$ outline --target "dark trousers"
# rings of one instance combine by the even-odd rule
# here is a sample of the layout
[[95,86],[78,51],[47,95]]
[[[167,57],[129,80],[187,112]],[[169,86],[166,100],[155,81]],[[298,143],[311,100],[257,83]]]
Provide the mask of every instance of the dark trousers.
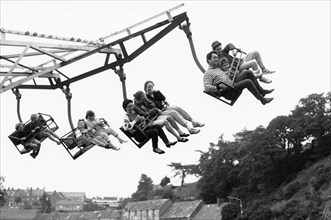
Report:
[[257,80],[252,71],[248,70],[243,70],[237,75],[233,85],[236,89],[241,90],[245,89],[246,88],[259,100],[261,100],[263,98],[261,94],[262,94],[264,90],[259,84]]
[[[153,149],[158,148],[158,138],[159,136],[166,145],[169,141],[161,126],[159,125],[151,125],[144,130],[144,132],[147,137],[152,139],[152,143]],[[134,138],[139,142],[144,141],[145,137],[146,138],[142,133],[138,132],[134,134]]]

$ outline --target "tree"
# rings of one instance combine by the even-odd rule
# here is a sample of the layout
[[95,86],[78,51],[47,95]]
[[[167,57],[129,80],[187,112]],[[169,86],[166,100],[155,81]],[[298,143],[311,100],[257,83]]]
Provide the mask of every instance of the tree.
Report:
[[184,180],[187,175],[198,175],[199,173],[198,166],[193,164],[185,165],[180,164],[182,163],[176,163],[172,162],[172,163],[168,165],[169,167],[173,168],[173,170],[175,173],[174,177],[179,176],[180,176],[181,180],[181,186],[185,185],[184,184]]
[[17,205],[22,202],[22,197],[18,196],[17,195],[14,199],[14,201]]
[[41,212],[46,213],[50,213],[51,211],[51,204],[50,200],[46,195],[46,193],[44,193],[42,197],[39,200],[41,204],[42,208],[41,207]]
[[142,174],[139,181],[138,185],[137,190],[136,192],[132,194],[132,199],[135,201],[143,201],[148,199],[149,192],[150,193],[153,189],[153,183],[152,179],[145,174]]
[[6,179],[2,176],[0,176],[0,207],[3,207],[5,204],[7,200],[8,195],[7,194],[5,187],[4,189],[3,183],[5,180]]
[[166,186],[169,182],[170,184],[170,178],[166,176],[161,180],[160,186],[161,185],[162,187]]

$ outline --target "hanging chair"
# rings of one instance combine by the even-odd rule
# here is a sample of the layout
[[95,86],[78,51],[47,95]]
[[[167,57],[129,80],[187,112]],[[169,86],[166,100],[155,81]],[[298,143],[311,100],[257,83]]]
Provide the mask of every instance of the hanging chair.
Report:
[[135,140],[133,133],[128,130],[124,130],[124,128],[120,126],[120,130],[136,145],[139,149],[145,145],[149,140],[151,138],[147,137],[147,136],[144,131],[158,116],[159,115],[155,115],[153,116],[150,115],[146,117],[145,120],[141,121],[139,124],[135,124],[134,127],[135,132],[141,133],[144,138],[143,141],[139,142],[140,141]]
[[[75,134],[77,130],[77,127],[76,127],[66,134],[64,135],[59,139],[61,143],[67,151],[71,157],[75,160],[76,159],[95,146],[95,144],[91,143],[80,143],[77,138]],[[98,119],[102,122],[103,126],[105,126],[109,127],[109,125],[105,119],[102,118]],[[91,133],[89,133],[90,136],[95,136]]]
[[31,122],[31,120],[28,121],[23,124],[24,125],[24,129],[28,130],[28,134],[24,143],[22,142],[20,138],[17,137],[17,131],[15,131],[11,134],[8,136],[18,151],[22,154],[24,154],[29,152],[33,149],[24,147],[23,144],[27,142],[33,138],[36,138],[38,141],[43,142],[47,137],[40,135],[47,128],[53,131],[54,133],[59,128],[55,121],[54,120],[50,115],[42,113],[38,113],[37,116],[43,127],[39,130],[34,132],[28,129]]

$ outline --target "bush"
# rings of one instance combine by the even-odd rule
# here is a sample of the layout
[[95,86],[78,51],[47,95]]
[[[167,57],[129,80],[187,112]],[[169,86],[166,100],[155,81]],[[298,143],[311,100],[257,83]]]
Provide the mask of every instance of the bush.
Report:
[[295,182],[290,183],[284,191],[284,195],[285,199],[289,199],[303,187],[303,184],[302,183],[298,181],[293,181]]
[[316,169],[314,177],[311,181],[311,184],[316,192],[317,191],[324,185],[327,184],[329,184],[331,180],[331,169],[330,167],[326,167],[323,165],[319,166]]
[[231,220],[236,219],[239,215],[240,217],[240,209],[239,205],[231,203],[226,204],[221,210],[222,220]]

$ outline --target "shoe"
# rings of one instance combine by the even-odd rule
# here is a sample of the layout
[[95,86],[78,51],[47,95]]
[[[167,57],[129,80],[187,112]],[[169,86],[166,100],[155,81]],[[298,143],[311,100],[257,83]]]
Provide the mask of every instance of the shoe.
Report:
[[200,123],[200,122],[193,121],[192,123],[193,127],[203,127],[206,125],[204,123]]
[[261,94],[263,97],[267,94],[271,93],[275,90],[273,89],[269,90],[263,90],[263,92]]
[[120,144],[127,143],[127,140],[119,139]]
[[31,157],[35,159],[37,155],[34,151],[33,153],[30,154]]
[[261,101],[262,104],[264,105],[271,102],[274,98],[263,98]]
[[166,148],[167,146],[169,148],[177,143],[177,141],[173,141],[175,142],[169,142],[166,144]]
[[120,148],[113,146],[110,147],[110,148],[116,151],[119,151],[120,149]]
[[196,134],[200,132],[200,130],[195,128],[191,128],[189,129],[188,129],[190,134]]
[[164,154],[165,152],[162,150],[158,148],[154,148],[156,149],[153,149],[153,152],[160,154]]
[[264,74],[270,74],[275,73],[275,71],[271,71],[271,70],[266,69],[261,73]]
[[187,142],[189,140],[186,138],[181,137],[183,138],[178,139],[178,142]]
[[61,142],[59,141],[55,142],[58,144],[56,145],[61,145]]
[[187,137],[191,135],[184,133],[179,135],[181,136],[179,137]]
[[117,151],[121,149],[119,148],[118,148],[115,146],[110,142],[108,142],[107,146],[104,148],[108,149],[112,149]]
[[272,82],[272,80],[266,78],[262,76],[262,77],[259,78],[259,82],[260,81],[264,83],[267,83],[268,84]]
[[253,71],[253,73],[256,78],[260,78],[261,77],[263,73],[258,69],[259,70]]

